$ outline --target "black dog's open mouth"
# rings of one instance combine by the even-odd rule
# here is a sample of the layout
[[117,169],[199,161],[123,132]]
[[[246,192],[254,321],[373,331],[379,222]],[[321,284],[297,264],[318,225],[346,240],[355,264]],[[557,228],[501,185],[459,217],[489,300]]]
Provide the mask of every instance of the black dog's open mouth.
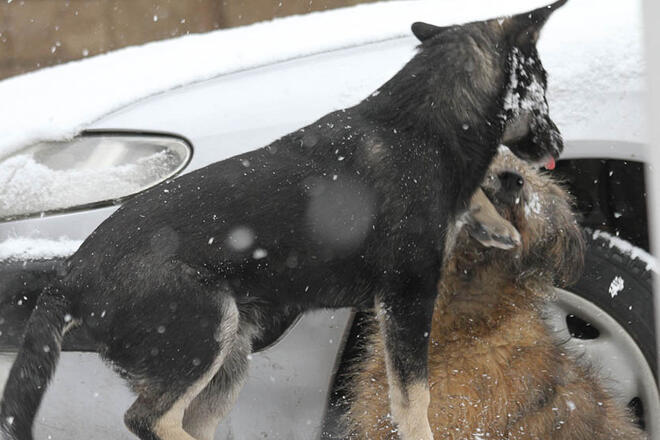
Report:
[[503,143],[517,156],[530,164],[536,168],[544,167],[549,170],[554,169],[555,162],[559,157],[564,148],[563,140],[559,131],[555,124],[549,117],[533,119],[529,130],[524,137],[510,139]]
[[556,155],[550,154],[547,155],[537,161],[532,162],[530,165],[535,169],[544,168],[551,171],[555,169],[556,165],[556,159],[558,159],[559,154],[557,153]]

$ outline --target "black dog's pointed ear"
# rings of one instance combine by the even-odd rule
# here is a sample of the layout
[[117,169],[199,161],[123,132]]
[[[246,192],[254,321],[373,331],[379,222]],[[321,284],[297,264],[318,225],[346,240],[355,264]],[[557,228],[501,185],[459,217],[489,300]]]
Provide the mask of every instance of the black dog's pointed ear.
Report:
[[528,12],[515,15],[506,19],[504,26],[515,44],[522,46],[528,44],[534,45],[538,40],[541,29],[551,14],[557,9],[565,4],[568,0],[560,0],[548,5]]
[[412,24],[411,29],[414,35],[422,42],[423,42],[439,34],[450,27],[442,27],[422,22],[416,22]]

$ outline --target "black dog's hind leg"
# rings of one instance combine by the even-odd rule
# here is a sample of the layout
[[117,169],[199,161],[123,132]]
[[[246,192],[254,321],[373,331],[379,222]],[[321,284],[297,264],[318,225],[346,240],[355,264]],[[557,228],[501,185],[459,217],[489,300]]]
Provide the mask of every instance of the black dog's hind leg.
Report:
[[[125,414],[125,422],[127,427],[142,440],[196,440],[183,429],[184,412],[193,401],[208,384],[220,369],[233,348],[237,333],[239,321],[239,313],[234,299],[228,295],[219,299],[221,303],[218,312],[218,324],[208,329],[215,330],[214,338],[218,345],[209,344],[208,350],[215,355],[206,365],[197,365],[193,358],[192,366],[181,372],[181,363],[174,359],[170,362],[164,361],[157,377],[148,378],[142,386],[135,384],[136,390],[142,388],[137,399]],[[177,352],[181,359],[186,359],[187,350],[186,346],[179,346]],[[193,334],[188,336],[204,340],[207,334]],[[185,386],[177,378],[183,375],[185,370]]]
[[413,275],[396,291],[391,294],[385,294],[377,299],[376,310],[381,330],[385,343],[385,358],[389,389],[392,419],[398,426],[399,437],[403,440],[429,440],[433,438],[428,420],[428,408],[430,400],[427,363],[429,338],[434,304],[437,293],[437,277],[432,272],[427,275]]
[[252,352],[251,334],[244,329],[245,325],[241,322],[238,335],[231,351],[226,358],[221,368],[208,385],[199,394],[188,407],[183,418],[183,426],[186,431],[198,440],[213,440],[217,427],[231,409],[241,389],[247,380],[248,356]]

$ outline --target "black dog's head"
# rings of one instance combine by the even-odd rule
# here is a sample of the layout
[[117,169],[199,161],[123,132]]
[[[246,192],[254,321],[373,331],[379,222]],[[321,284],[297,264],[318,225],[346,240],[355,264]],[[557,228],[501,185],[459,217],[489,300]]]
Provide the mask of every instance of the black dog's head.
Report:
[[[412,31],[422,43],[422,49],[461,47],[463,52],[471,51],[471,54],[454,55],[455,61],[463,64],[465,72],[457,71],[456,76],[465,76],[465,81],[459,82],[459,86],[481,89],[481,94],[472,93],[469,97],[472,102],[495,96],[499,120],[495,122],[500,131],[500,143],[507,145],[515,154],[526,161],[546,163],[559,156],[563,148],[563,142],[558,129],[549,116],[546,94],[547,76],[536,50],[536,45],[541,29],[552,12],[564,4],[568,0],[560,0],[550,5],[517,15],[456,26],[440,27],[420,22],[412,24]],[[459,40],[471,44],[456,45]],[[487,111],[481,107],[482,114]]]

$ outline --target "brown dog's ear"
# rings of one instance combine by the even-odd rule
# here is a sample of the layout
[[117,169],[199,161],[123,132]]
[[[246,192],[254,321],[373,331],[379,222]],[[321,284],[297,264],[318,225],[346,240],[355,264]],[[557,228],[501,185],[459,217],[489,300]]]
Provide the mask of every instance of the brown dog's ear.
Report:
[[[578,281],[581,275],[584,266],[585,250],[586,246],[585,241],[585,234],[574,218],[563,217],[561,214],[555,214],[562,219],[560,220],[565,226],[559,230],[555,239],[550,241],[551,249],[547,255],[551,257],[548,259],[553,263],[555,276],[554,282],[557,287],[566,287],[571,285]],[[565,215],[571,215],[570,212]]]
[[557,9],[565,4],[568,0],[559,0],[549,5],[527,12],[519,14],[506,18],[502,24],[512,42],[516,45],[520,46],[529,45],[535,45],[538,40],[541,29],[551,14]]
[[423,42],[441,33],[451,27],[442,27],[422,22],[416,22],[412,24],[411,29],[414,35],[422,42]]

